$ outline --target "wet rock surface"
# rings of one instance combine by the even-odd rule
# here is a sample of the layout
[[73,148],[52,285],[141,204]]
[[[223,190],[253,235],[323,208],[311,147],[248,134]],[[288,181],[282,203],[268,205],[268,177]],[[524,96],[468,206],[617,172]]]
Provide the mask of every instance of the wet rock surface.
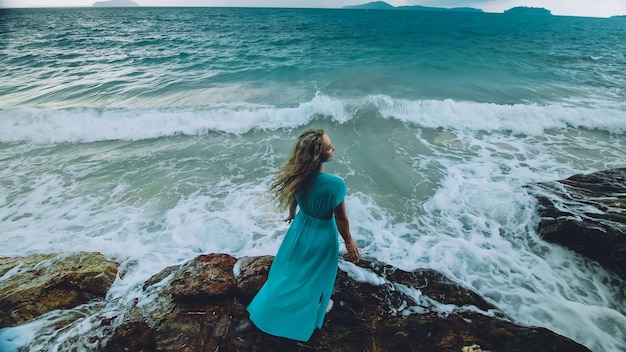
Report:
[[[102,351],[369,351],[459,351],[465,346],[477,344],[484,350],[499,351],[589,351],[585,347],[543,328],[516,326],[477,294],[459,286],[434,271],[426,270],[407,272],[373,260],[362,260],[357,270],[365,270],[376,275],[379,279],[376,285],[355,280],[346,272],[339,270],[333,296],[334,308],[327,314],[323,329],[315,332],[308,342],[302,343],[267,335],[259,331],[248,318],[246,305],[265,281],[273,256],[243,258],[238,261],[227,254],[212,254],[200,256],[181,266],[168,268],[148,281],[144,287],[148,303],[135,305],[125,317],[122,323],[112,329],[111,337],[102,340]],[[180,285],[184,282],[185,288],[182,295]]]
[[538,227],[538,232],[545,240],[560,244],[589,258],[596,261],[614,272],[622,278],[626,280],[626,168],[620,168],[583,175],[575,175],[566,179],[553,182],[540,183],[532,189],[538,201],[538,211],[541,217]]
[[0,328],[15,325],[30,320],[55,309],[68,309],[88,302],[92,300],[103,299],[117,275],[119,264],[105,257],[99,253],[90,253],[81,252],[66,255],[50,254],[33,255],[25,257],[5,258],[0,258],[0,324]]

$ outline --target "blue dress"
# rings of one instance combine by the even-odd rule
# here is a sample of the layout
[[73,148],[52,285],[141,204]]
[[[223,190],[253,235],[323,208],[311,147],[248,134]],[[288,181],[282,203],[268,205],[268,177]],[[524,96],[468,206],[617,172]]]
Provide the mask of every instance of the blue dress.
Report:
[[296,200],[300,209],[291,224],[275,257],[269,272],[268,279],[248,307],[250,318],[259,329],[269,334],[300,341],[309,340],[315,328],[321,328],[337,274],[339,249],[338,232],[332,211],[343,201],[347,191],[344,181],[339,177],[321,172],[316,174],[308,188],[296,194]]

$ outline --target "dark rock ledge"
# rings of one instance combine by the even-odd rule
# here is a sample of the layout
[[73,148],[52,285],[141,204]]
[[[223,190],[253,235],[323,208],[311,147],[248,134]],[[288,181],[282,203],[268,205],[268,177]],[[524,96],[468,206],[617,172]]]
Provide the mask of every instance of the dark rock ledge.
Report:
[[[323,329],[315,333],[308,343],[300,343],[269,336],[257,330],[247,317],[246,305],[264,282],[273,256],[237,258],[225,254],[209,254],[199,256],[182,265],[166,268],[143,285],[144,295],[151,298],[130,308],[119,324],[112,319],[103,319],[88,340],[98,346],[98,351],[269,351],[359,351],[458,351],[462,350],[481,351],[468,348],[476,343],[484,351],[536,351],[590,351],[585,347],[544,328],[517,326],[475,293],[463,288],[436,272],[429,270],[407,272],[373,260],[362,260],[359,266],[379,276],[381,284],[375,285],[356,281],[343,271],[339,271],[333,296],[334,308],[327,316]],[[38,287],[53,287],[56,277],[65,276],[62,295],[102,300],[104,286],[111,283],[118,265],[95,253],[80,253],[63,258],[76,258],[72,262],[82,264],[66,267],[49,257],[0,258],[0,274],[15,280],[26,279],[19,276],[38,267],[47,267],[46,272],[34,274],[48,283]],[[28,282],[8,287],[9,292],[24,298],[14,306],[8,301],[3,280],[0,284],[0,306],[3,312],[14,312],[12,320],[4,320],[1,326],[10,326],[37,316],[34,312],[18,314],[23,308],[49,301],[61,294],[55,290],[44,291],[25,304],[26,297],[17,291]],[[32,264],[42,260],[50,265],[35,265],[27,270],[20,270],[20,260]],[[74,273],[87,267],[86,263],[99,263],[96,270],[85,271],[83,276]],[[69,308],[69,303],[61,302],[58,308]],[[47,310],[55,309],[54,304],[45,304]],[[91,280],[96,287],[85,286]],[[26,280],[38,281],[33,276]]]
[[624,279],[626,279],[626,168],[618,168],[584,175],[580,174],[572,176],[566,179],[553,182],[540,183],[530,187],[538,202],[538,212],[541,217],[538,227],[538,232],[545,240],[560,244],[589,258],[598,262]]

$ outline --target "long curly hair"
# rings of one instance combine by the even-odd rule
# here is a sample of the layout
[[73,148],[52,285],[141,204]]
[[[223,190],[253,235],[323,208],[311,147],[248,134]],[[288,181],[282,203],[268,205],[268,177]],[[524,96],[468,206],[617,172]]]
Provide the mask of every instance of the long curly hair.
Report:
[[275,191],[278,199],[280,208],[288,208],[295,200],[295,194],[304,187],[311,178],[320,168],[323,161],[323,136],[325,132],[319,129],[310,129],[301,133],[294,148],[286,164],[278,171],[276,180],[271,186],[271,190]]

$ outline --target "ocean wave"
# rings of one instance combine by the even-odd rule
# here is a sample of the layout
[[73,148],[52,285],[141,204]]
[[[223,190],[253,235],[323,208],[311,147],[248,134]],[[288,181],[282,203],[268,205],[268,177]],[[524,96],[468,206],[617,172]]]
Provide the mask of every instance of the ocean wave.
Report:
[[89,108],[57,109],[19,108],[0,110],[0,142],[58,143],[69,142],[91,142],[111,140],[140,140],[179,135],[200,135],[210,132],[242,134],[255,130],[270,130],[295,128],[330,119],[340,124],[357,119],[395,119],[418,127],[478,131],[506,131],[518,134],[538,135],[547,130],[577,128],[599,130],[617,134],[626,132],[626,103],[599,103],[595,106],[562,103],[549,105],[525,104],[506,105],[448,100],[421,100],[415,101],[396,99],[383,95],[374,95],[356,99],[339,99],[318,94],[311,100],[292,107],[286,107],[242,102],[234,103],[215,103],[192,109],[173,108],[163,109],[117,109],[105,110]]

